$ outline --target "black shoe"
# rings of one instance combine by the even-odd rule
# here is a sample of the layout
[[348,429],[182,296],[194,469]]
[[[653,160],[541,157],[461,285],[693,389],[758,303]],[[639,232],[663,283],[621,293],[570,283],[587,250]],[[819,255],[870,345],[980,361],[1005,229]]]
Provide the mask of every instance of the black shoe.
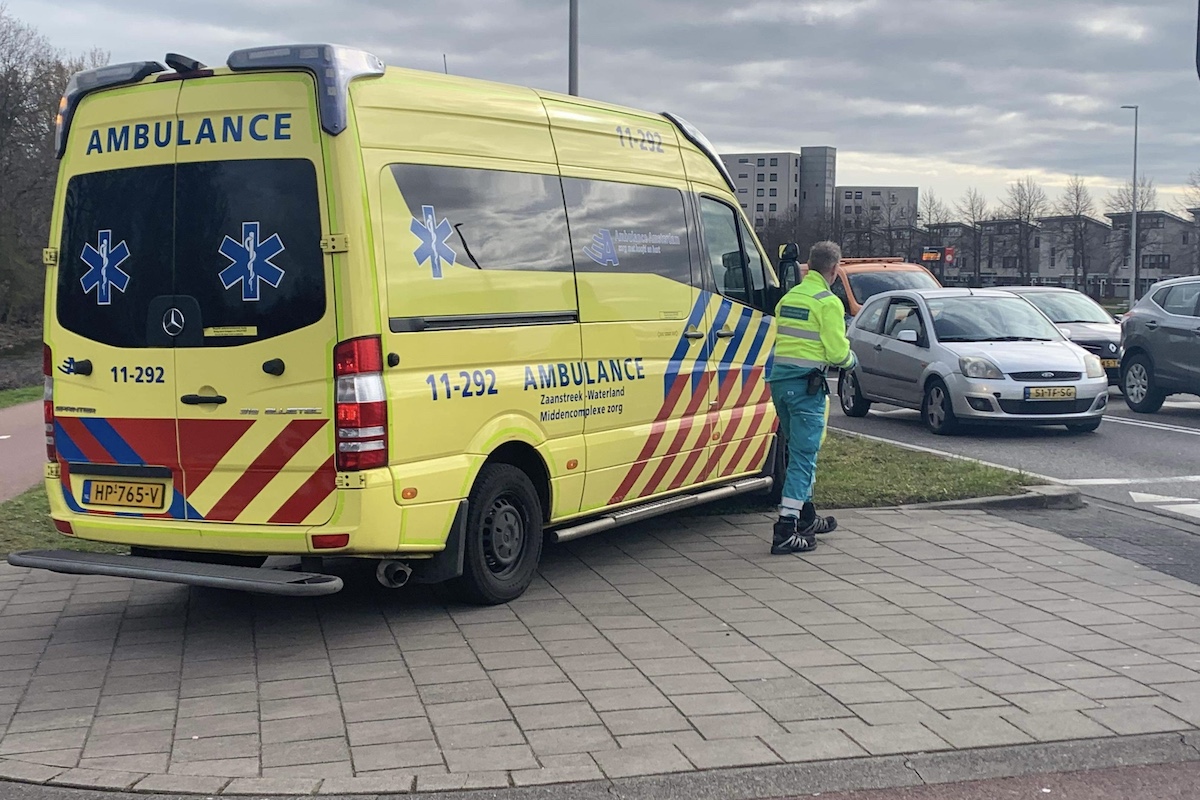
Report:
[[772,552],[770,553],[774,555],[799,553],[814,550],[817,544],[815,536],[810,533],[801,532],[798,528],[798,520],[794,518],[781,518],[774,524]]
[[832,516],[818,516],[814,505],[810,502],[806,502],[803,507],[798,527],[802,535],[818,535],[830,533],[837,529],[837,519]]

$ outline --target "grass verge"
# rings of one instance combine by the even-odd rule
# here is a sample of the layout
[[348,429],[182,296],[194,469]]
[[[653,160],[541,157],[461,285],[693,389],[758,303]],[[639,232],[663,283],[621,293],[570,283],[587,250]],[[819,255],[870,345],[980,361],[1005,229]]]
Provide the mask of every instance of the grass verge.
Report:
[[42,399],[43,395],[43,387],[38,386],[13,389],[0,390],[0,409]]
[[[949,459],[880,442],[846,435],[831,430],[821,451],[818,463],[814,502],[821,509],[878,507],[1017,494],[1024,486],[1041,483],[1033,477],[956,459]],[[701,508],[701,513],[760,512],[774,511],[774,507],[759,498],[746,497]]]
[[54,528],[49,516],[48,504],[44,488],[38,486],[11,500],[0,504],[0,553],[5,554],[18,550],[41,549],[63,549],[83,551],[116,553],[127,552],[126,548],[81,540],[61,534]]

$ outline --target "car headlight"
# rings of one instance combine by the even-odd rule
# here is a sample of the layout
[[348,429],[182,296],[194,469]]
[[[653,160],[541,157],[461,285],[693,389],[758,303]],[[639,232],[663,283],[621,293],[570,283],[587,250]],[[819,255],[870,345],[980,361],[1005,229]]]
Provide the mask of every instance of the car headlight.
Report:
[[960,371],[965,377],[979,379],[1003,379],[1004,375],[998,367],[987,359],[980,357],[961,357],[959,363]]
[[1084,356],[1086,367],[1086,373],[1088,378],[1101,378],[1107,376],[1100,358],[1090,353]]

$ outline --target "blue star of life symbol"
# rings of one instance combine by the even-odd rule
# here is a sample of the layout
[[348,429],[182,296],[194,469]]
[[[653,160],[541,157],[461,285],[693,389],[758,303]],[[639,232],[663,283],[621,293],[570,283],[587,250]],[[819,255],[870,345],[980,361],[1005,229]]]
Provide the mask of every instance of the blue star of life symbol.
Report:
[[619,259],[609,229],[600,229],[598,233],[594,235],[592,241],[582,248],[583,253],[596,263],[602,266],[619,266]]
[[125,240],[113,245],[112,230],[99,230],[97,247],[86,243],[80,257],[89,267],[88,271],[81,277],[80,281],[85,295],[95,289],[98,305],[110,305],[112,297],[112,288],[124,293],[130,280],[130,275],[119,268],[131,255]]
[[242,286],[242,302],[257,302],[260,298],[260,283],[264,282],[277,289],[286,273],[282,270],[270,261],[286,249],[278,234],[274,234],[264,241],[260,240],[260,222],[243,222],[240,243],[226,235],[219,249],[220,253],[233,262],[219,273],[219,277],[226,291],[240,282]]
[[440,222],[436,221],[435,206],[425,205],[421,207],[423,219],[413,218],[410,225],[411,232],[419,238],[421,243],[413,253],[419,267],[429,260],[432,270],[433,279],[443,278],[442,265],[444,261],[447,267],[456,263],[456,251],[446,242],[453,231],[451,224],[444,216]]

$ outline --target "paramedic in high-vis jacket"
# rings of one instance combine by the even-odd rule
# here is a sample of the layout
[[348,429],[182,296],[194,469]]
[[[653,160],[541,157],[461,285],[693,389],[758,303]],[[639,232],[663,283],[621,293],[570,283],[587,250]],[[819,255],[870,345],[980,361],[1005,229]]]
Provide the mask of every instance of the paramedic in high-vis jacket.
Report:
[[812,500],[818,451],[824,439],[828,413],[827,367],[849,369],[857,363],[846,335],[845,311],[842,301],[828,290],[842,256],[837,243],[825,241],[812,246],[808,261],[808,270],[802,281],[783,297],[776,310],[777,336],[768,380],[779,419],[780,430],[786,443],[788,460],[779,518],[774,527],[772,555],[804,552],[816,548],[816,535],[833,531],[837,525],[835,518],[818,516]]

